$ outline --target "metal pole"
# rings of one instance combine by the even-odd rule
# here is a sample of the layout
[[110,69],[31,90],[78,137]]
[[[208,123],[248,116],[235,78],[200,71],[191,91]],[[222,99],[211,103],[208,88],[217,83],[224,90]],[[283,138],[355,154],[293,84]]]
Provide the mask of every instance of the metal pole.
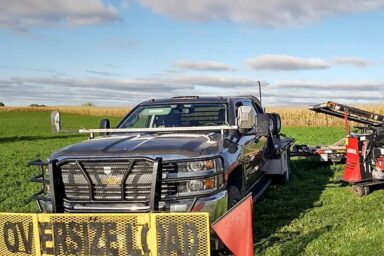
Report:
[[259,88],[259,95],[260,103],[262,106],[262,99],[261,86],[261,82],[259,81],[257,81]]

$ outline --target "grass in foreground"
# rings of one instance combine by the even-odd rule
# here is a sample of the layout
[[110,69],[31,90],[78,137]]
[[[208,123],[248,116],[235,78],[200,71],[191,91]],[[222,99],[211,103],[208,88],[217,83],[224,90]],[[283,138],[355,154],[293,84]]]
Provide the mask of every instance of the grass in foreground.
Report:
[[[87,139],[87,135],[59,134],[55,134],[51,133],[49,112],[4,112],[0,114],[0,179],[1,183],[0,190],[0,212],[35,212],[37,209],[34,202],[28,202],[28,198],[39,189],[39,185],[29,182],[30,177],[38,173],[37,167],[31,168],[26,165],[31,160],[39,159],[46,160],[49,155],[59,148]],[[63,129],[76,129],[84,127],[98,128],[100,117],[86,116],[70,114],[63,114],[62,119],[64,124]],[[112,124],[116,124],[119,118],[113,117],[111,120]]]
[[[384,221],[382,216],[383,210],[384,190],[375,191],[366,197],[360,198],[353,194],[349,187],[340,182],[343,165],[325,165],[312,160],[295,158],[292,162],[292,182],[286,186],[273,186],[269,188],[262,200],[255,205],[254,226],[255,249],[257,255],[384,255]],[[27,162],[36,158],[46,159],[53,151],[61,147],[87,139],[84,135],[53,134],[49,131],[49,112],[5,112],[0,114],[0,212],[33,212],[37,210],[34,202],[27,203],[26,199],[39,189],[37,185],[29,182],[29,178],[38,172],[35,168],[27,168]],[[286,128],[283,132],[289,136],[295,137],[298,143],[316,144],[332,144],[344,135],[343,128]],[[64,129],[76,129],[82,127],[93,128],[98,126],[100,117],[96,117],[68,114],[63,114]],[[112,124],[116,124],[119,118],[111,118]]]
[[[341,181],[344,165],[329,165],[309,159],[294,158],[291,162],[293,172],[291,182],[286,186],[272,186],[267,192],[262,200],[255,205],[254,224],[255,250],[257,255],[384,255],[384,245],[381,240],[384,235],[384,222],[382,216],[383,208],[382,203],[384,199],[384,190],[377,190],[365,197],[361,198],[352,193],[350,186]],[[306,141],[310,144],[316,144],[322,141],[318,138],[325,138],[327,134],[331,134],[335,141],[342,133],[342,129],[305,129],[306,135],[296,137],[300,143]],[[300,134],[305,130],[295,129],[286,129],[287,134]],[[330,143],[333,138],[327,138]]]

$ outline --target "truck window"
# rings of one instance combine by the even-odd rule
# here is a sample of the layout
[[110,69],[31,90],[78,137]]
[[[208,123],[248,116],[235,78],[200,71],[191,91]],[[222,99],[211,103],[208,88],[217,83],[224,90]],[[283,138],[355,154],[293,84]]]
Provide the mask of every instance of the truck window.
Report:
[[250,106],[252,107],[255,114],[256,116],[258,113],[262,113],[264,112],[260,109],[258,107],[254,102],[246,100],[247,101],[242,101],[242,105],[246,106]]
[[255,107],[255,106],[252,101],[244,100],[241,105],[244,106],[248,106],[252,107],[255,117],[258,113],[260,113]]
[[260,104],[261,103],[255,102],[253,102],[253,104],[257,113],[264,113],[264,111]]
[[227,104],[204,104],[198,103],[186,104],[182,104],[144,106],[137,109],[129,115],[119,128],[150,128],[173,127],[183,127],[206,126],[210,126],[227,125],[228,123]]

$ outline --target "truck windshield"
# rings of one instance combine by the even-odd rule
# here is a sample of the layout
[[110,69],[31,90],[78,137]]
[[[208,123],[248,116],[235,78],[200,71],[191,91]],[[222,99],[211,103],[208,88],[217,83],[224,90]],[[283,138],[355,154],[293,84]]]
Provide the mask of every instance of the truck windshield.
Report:
[[126,120],[121,124],[119,128],[150,128],[173,127],[183,127],[206,126],[228,125],[227,104],[182,104],[178,104],[146,106],[137,108],[134,112],[130,114]]

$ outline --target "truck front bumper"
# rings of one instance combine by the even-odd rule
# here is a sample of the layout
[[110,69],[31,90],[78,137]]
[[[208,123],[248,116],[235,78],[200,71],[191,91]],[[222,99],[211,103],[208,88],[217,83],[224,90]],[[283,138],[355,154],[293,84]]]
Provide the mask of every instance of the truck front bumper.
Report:
[[208,212],[210,217],[211,222],[217,219],[227,211],[228,207],[228,195],[227,190],[223,190],[216,193],[205,197],[201,197],[194,199],[188,199],[171,202],[167,205],[167,211],[174,212],[190,212],[188,211],[197,212]]
[[210,221],[212,222],[214,221],[224,214],[228,209],[228,195],[227,190],[222,191],[210,196],[197,199],[192,209],[193,212],[208,212],[210,217]]
[[[162,212],[208,212],[210,216],[210,220],[214,221],[227,211],[228,207],[228,194],[226,190],[223,190],[219,192],[205,197],[201,197],[193,199],[186,199],[163,202],[165,201],[159,203],[159,211]],[[64,202],[66,209],[71,209],[71,212],[82,212],[86,213],[89,212],[129,212],[150,212],[150,208],[140,205],[134,204],[110,203],[112,204],[100,203],[72,203]],[[38,200],[39,207],[42,212],[52,212],[52,204],[50,200]]]

